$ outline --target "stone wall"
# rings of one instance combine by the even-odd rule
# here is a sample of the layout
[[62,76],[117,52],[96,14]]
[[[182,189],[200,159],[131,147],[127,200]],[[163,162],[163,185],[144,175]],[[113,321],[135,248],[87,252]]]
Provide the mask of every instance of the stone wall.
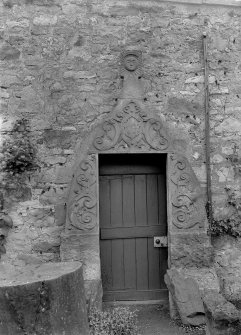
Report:
[[[85,137],[115,106],[119,91],[119,54],[124,49],[141,49],[143,54],[143,69],[146,85],[146,100],[158,111],[159,115],[182,134],[189,144],[187,150],[189,160],[205,192],[206,185],[204,105],[204,70],[202,38],[203,32],[207,32],[210,94],[212,186],[215,217],[233,214],[234,207],[227,204],[227,186],[238,200],[241,195],[240,183],[241,87],[241,48],[240,27],[241,7],[210,6],[157,1],[63,0],[0,0],[1,25],[0,29],[1,91],[1,142],[12,136],[11,131],[16,121],[23,118],[29,120],[30,126],[29,138],[36,151],[39,169],[15,176],[2,172],[1,176],[6,208],[13,220],[13,227],[8,234],[5,254],[1,256],[2,262],[18,265],[59,260],[60,235],[65,221],[65,206],[68,196],[68,187],[72,178],[74,164],[78,155],[78,149]],[[232,252],[237,253],[238,248],[225,248],[232,262]],[[228,266],[223,259],[221,267]],[[216,258],[221,257],[219,251]]]

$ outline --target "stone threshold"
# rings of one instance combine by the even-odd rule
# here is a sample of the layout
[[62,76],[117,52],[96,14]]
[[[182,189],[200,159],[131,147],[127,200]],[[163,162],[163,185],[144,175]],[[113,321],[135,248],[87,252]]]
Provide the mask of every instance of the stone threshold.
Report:
[[241,7],[241,0],[162,0],[159,2],[168,2],[180,4],[190,4],[207,5],[211,5],[226,6],[237,7]]

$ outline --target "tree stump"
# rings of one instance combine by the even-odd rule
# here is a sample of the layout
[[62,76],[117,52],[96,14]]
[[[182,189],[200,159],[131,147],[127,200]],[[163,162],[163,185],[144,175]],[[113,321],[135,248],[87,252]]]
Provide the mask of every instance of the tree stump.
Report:
[[34,265],[30,265],[23,268],[14,269],[3,265],[0,268],[0,335],[89,335],[86,307],[86,303],[81,263],[77,262],[63,262],[61,263],[50,263]]

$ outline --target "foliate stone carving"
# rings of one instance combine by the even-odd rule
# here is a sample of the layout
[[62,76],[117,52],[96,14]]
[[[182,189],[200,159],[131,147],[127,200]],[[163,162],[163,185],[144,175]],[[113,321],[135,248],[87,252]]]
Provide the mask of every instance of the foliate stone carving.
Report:
[[129,101],[127,105],[120,111],[116,112],[114,117],[103,123],[97,131],[93,143],[94,148],[100,151],[107,151],[114,148],[118,151],[118,149],[122,151],[127,149],[146,150],[154,149],[155,150],[166,150],[169,145],[169,140],[163,129],[161,121],[158,119],[148,115],[138,104],[137,102]]
[[82,195],[75,199],[75,200],[71,207],[70,221],[73,226],[81,230],[89,230],[93,229],[96,225],[96,214],[97,216],[96,210],[97,202],[95,198],[88,195]]
[[96,160],[94,155],[89,155],[88,158],[80,163],[76,180],[75,186],[69,208],[69,213],[68,217],[70,224],[76,228],[84,231],[88,231],[94,229],[97,223],[97,190],[96,178],[97,174],[96,167]]
[[104,122],[102,125],[98,130],[97,128],[97,133],[93,142],[93,145],[97,150],[102,151],[108,150],[115,146],[119,138],[119,130],[117,126],[115,119]]
[[163,126],[160,120],[152,119],[150,119],[146,124],[145,133],[146,139],[148,143],[151,147],[152,148],[156,150],[164,150],[168,148],[169,144],[168,138],[167,137],[163,132]]
[[70,225],[80,230],[87,231],[94,229],[97,225],[97,177],[98,173],[95,158],[91,153],[120,152],[136,152],[145,153],[149,152],[166,153],[170,153],[170,189],[173,227],[176,229],[204,228],[206,217],[204,203],[198,181],[186,159],[177,154],[171,154],[179,151],[174,149],[173,144],[166,132],[161,119],[145,107],[143,100],[144,88],[142,74],[142,64],[141,51],[124,51],[121,56],[121,71],[120,78],[122,82],[122,92],[118,100],[117,105],[109,118],[97,127],[90,137],[86,154],[89,154],[85,160],[80,163],[73,185],[70,202],[68,208],[68,217]]
[[182,194],[178,194],[174,200],[172,201],[173,213],[173,223],[177,228],[181,229],[185,229],[195,227],[196,225],[200,227],[200,229],[203,225],[202,219],[198,210],[198,207],[188,195]]
[[92,185],[93,186],[94,185],[96,181],[95,166],[96,163],[95,158],[94,156],[90,156],[89,159],[82,161],[79,166],[79,172],[76,178],[76,180],[81,190],[85,190],[85,192],[89,193]]
[[171,156],[171,163],[172,199],[172,216],[173,224],[176,228],[180,229],[199,228],[203,228],[206,218],[206,214],[204,210],[204,203],[202,198],[202,194],[197,180],[186,159],[177,155],[173,154]]

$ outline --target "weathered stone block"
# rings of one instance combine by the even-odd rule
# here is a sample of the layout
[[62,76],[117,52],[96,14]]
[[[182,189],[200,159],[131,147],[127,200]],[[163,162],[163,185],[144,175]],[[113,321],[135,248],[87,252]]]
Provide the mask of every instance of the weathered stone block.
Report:
[[222,295],[216,292],[208,292],[203,298],[204,308],[206,317],[207,327],[207,334],[214,335],[240,335],[241,331],[241,326],[240,319],[241,315],[234,305],[226,300]]
[[57,226],[61,226],[65,224],[66,220],[66,205],[64,204],[59,204],[55,206],[55,221]]
[[30,335],[37,333],[44,335],[62,335],[66,334],[73,335],[85,335],[89,334],[87,319],[86,304],[81,263],[75,262],[69,263],[55,263],[29,266],[15,270],[7,267],[1,267],[0,291],[0,333],[6,335],[10,335],[14,334],[19,335],[23,334]]
[[92,308],[92,307],[100,309],[102,308],[102,300],[103,294],[102,283],[100,279],[98,280],[87,280],[84,282],[86,298],[87,302],[88,310]]
[[134,6],[114,6],[110,8],[109,14],[114,17],[117,16],[138,16],[140,12],[139,8]]
[[60,147],[64,149],[69,149],[73,140],[73,135],[74,135],[73,131],[69,131],[51,130],[46,130],[44,133],[43,139],[46,144],[48,148],[53,148]]
[[16,76],[18,75],[12,74],[4,74],[6,75],[2,75],[0,79],[0,83],[1,87],[6,88],[7,88],[14,84],[18,84],[20,83],[20,79]]
[[0,60],[15,60],[19,58],[20,56],[20,52],[17,48],[13,47],[12,46],[7,44],[3,44],[0,48]]
[[73,232],[67,232],[62,234],[61,251],[61,259],[65,261],[76,260],[83,262],[83,272],[85,287],[86,297],[89,308],[92,306],[101,307],[102,297],[102,291],[101,276],[100,267],[99,244],[99,235],[81,235],[81,233],[71,231]]
[[64,261],[69,261],[74,260],[83,262],[84,280],[93,280],[100,279],[100,265],[99,242],[99,235],[84,235],[77,231],[73,231],[71,232],[62,233],[60,253],[61,251],[61,259]]
[[216,272],[214,268],[208,267],[204,268],[200,268],[194,267],[196,268],[185,268],[181,269],[181,273],[186,277],[188,278],[192,278],[197,284],[199,288],[200,293],[202,294],[207,290],[211,291],[220,292],[220,286],[219,279]]
[[7,91],[6,89],[0,89],[0,98],[8,99],[10,96],[10,95]]
[[51,26],[56,24],[57,22],[57,16],[55,15],[50,15],[44,14],[46,15],[40,15],[39,17],[35,17],[33,20],[33,24],[35,25],[44,26]]
[[212,264],[213,258],[213,249],[210,243],[209,237],[204,233],[184,233],[182,234],[173,234],[171,238],[170,249],[171,264],[175,267],[179,268],[182,267],[208,267]]
[[215,250],[215,264],[216,270],[219,276],[223,294],[226,299],[234,304],[241,307],[241,285],[240,281],[241,271],[241,250],[240,240],[231,236],[227,236],[217,237],[213,239],[213,243]]
[[205,323],[205,318],[203,305],[201,297],[197,283],[193,279],[185,277],[176,269],[167,270],[167,274],[165,276],[165,282],[171,294],[179,313],[181,319],[184,324],[194,325],[196,326]]
[[[41,173],[39,173],[38,177],[40,182],[45,183],[52,183],[50,182],[57,184],[65,184],[70,183],[71,180],[73,175],[72,168],[72,164],[68,162],[66,164],[62,166],[58,165],[55,165],[50,168],[48,168],[42,169]],[[49,199],[50,203],[54,203],[56,199],[56,193],[53,200]],[[45,196],[42,198],[45,198],[46,194]]]
[[67,191],[67,187],[65,187],[62,185],[61,184],[58,188],[58,185],[55,185],[55,186],[42,191],[40,195],[39,199],[41,203],[49,205],[50,204],[60,204],[65,202],[66,201]]

